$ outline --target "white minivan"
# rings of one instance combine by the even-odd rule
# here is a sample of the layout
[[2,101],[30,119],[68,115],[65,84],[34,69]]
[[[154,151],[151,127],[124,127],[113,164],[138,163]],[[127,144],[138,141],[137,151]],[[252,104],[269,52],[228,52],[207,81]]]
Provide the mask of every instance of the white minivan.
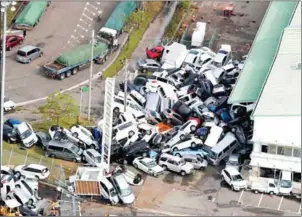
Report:
[[26,123],[27,122],[22,122],[22,123],[16,126],[17,130],[17,132],[19,135],[25,147],[28,148],[32,147],[34,144],[38,142],[38,138],[35,133],[33,129],[30,124]]

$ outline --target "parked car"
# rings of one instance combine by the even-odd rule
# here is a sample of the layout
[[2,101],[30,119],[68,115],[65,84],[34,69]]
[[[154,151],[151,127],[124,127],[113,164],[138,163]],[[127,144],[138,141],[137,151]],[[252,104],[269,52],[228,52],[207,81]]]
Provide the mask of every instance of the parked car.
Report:
[[142,155],[142,156],[146,157],[150,149],[149,145],[148,144],[145,140],[139,140],[126,147],[123,148],[120,154],[120,158],[118,161],[123,163],[124,164],[128,164],[132,162],[137,157]]
[[9,125],[4,123],[3,126],[3,140],[4,140],[8,143],[16,143],[20,141],[21,141],[21,140],[15,128],[14,128]]
[[48,178],[48,177],[50,174],[50,172],[48,168],[42,165],[36,164],[31,164],[27,165],[20,165],[14,168],[14,172],[15,170],[16,174],[20,174],[25,177],[27,178],[34,179],[42,180]]
[[184,64],[188,64],[190,66],[194,67],[198,60],[201,54],[202,54],[205,52],[201,49],[193,49],[189,50],[189,51],[185,59]]
[[82,159],[85,163],[85,160],[90,166],[97,167],[102,167],[101,159],[102,157],[100,153],[94,149],[86,149],[88,150],[84,150],[83,154]]
[[165,170],[168,169],[174,172],[179,173],[183,176],[187,175],[192,173],[194,169],[193,165],[186,162],[183,159],[176,156],[170,155],[165,153],[161,155],[159,159],[159,165],[163,167]]
[[242,162],[243,163],[241,158],[239,154],[231,154],[228,159],[226,163],[226,168],[231,167],[232,167],[239,171],[240,172],[242,166]]
[[10,118],[8,119],[3,123],[6,124],[13,128],[22,123],[21,122],[21,121],[18,120],[13,118]]
[[182,158],[188,163],[192,164],[194,167],[194,169],[201,170],[205,170],[207,168],[208,164],[206,160],[198,156],[194,155],[183,155]]
[[226,44],[222,44],[220,49],[219,49],[215,58],[212,63],[215,67],[221,67],[227,64],[231,59],[231,46]]
[[110,178],[110,180],[115,188],[120,199],[123,203],[124,204],[133,204],[135,199],[135,197],[132,191],[123,174],[121,173],[114,173]]
[[192,115],[192,111],[185,103],[181,101],[178,101],[173,105],[172,110],[174,111],[183,117],[183,119],[186,119]]
[[190,117],[187,122],[182,125],[179,130],[179,131],[183,131],[184,134],[193,133],[195,132],[197,128],[201,123],[200,119],[198,118]]
[[70,131],[64,128],[57,125],[52,125],[49,129],[49,134],[52,140],[68,140],[73,143],[80,143],[80,141],[78,139],[74,137]]
[[16,109],[16,105],[13,101],[6,97],[4,97],[4,102],[3,106],[4,112],[14,111]]
[[20,123],[22,124],[17,125],[16,130],[17,128],[17,132],[23,143],[26,148],[30,148],[31,147],[38,142],[38,139],[30,124],[25,122]]
[[83,150],[73,143],[68,140],[51,140],[46,148],[45,155],[46,157],[59,158],[75,162],[81,162],[82,158]]
[[72,136],[78,139],[82,142],[86,144],[90,149],[97,149],[98,147],[97,141],[95,141],[90,131],[84,127],[80,125],[73,125],[70,130],[72,134]]
[[43,132],[37,131],[39,132],[35,132],[38,138],[38,140],[37,144],[40,146],[41,146],[42,149],[45,150],[48,144],[51,140],[51,136],[48,134]]
[[142,73],[146,73],[148,71],[154,72],[161,67],[160,63],[159,63],[156,61],[152,59],[144,59],[146,60],[142,60],[137,62],[137,66],[138,70],[144,72]]
[[247,185],[246,181],[244,180],[239,172],[239,171],[232,167],[228,167],[228,168],[223,169],[221,173],[222,180],[226,182],[231,188],[234,191],[239,191],[245,189],[246,189]]
[[[6,50],[10,51],[12,48],[18,45],[21,45],[23,42],[23,38],[21,36],[13,35],[9,35],[7,36],[6,37]],[[2,48],[2,39],[1,41],[1,50]]]
[[130,122],[123,123],[114,127],[113,130],[113,135],[112,135],[115,141],[116,140],[118,142],[123,139],[127,138],[131,138],[138,130],[136,126],[135,122],[129,121]]
[[203,149],[199,147],[197,148],[191,148],[183,149],[172,152],[173,155],[180,157],[187,155],[195,155],[201,158],[207,157],[206,156],[208,153],[203,150]]
[[184,118],[183,120],[182,116],[175,112],[171,109],[165,109],[162,113],[161,111],[161,116],[163,121],[168,124],[176,125],[180,125],[184,123]]
[[157,60],[160,59],[161,56],[164,49],[164,47],[159,45],[160,46],[157,46],[151,49],[146,48],[146,54],[149,59],[153,59]]
[[143,171],[148,174],[156,177],[162,174],[163,174],[164,170],[161,166],[157,165],[156,161],[153,159],[145,157],[136,157],[133,162],[133,166],[137,169],[139,169]]
[[195,148],[198,146],[201,146],[203,143],[201,139],[200,141],[200,139],[193,136],[188,136],[178,142],[174,145],[171,148],[173,152],[177,152],[177,151],[182,149],[186,149],[190,147]]
[[42,52],[41,48],[35,46],[27,45],[17,51],[16,59],[18,62],[25,63],[29,63],[33,60],[35,59],[43,56],[43,52]]

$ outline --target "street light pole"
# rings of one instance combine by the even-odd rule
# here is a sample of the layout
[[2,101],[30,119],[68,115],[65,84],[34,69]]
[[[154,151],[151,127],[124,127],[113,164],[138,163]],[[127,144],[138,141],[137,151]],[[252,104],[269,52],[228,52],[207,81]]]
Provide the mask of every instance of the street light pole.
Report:
[[125,59],[125,76],[124,80],[125,78],[124,83],[124,112],[126,112],[127,104],[127,97],[128,93],[127,91],[128,87],[127,89],[128,77],[128,61],[129,60]]
[[5,82],[5,74],[6,48],[6,24],[7,26],[6,17],[6,10],[7,8],[10,4],[14,6],[11,9],[13,12],[15,9],[14,5],[16,5],[16,2],[10,2],[6,1],[8,2],[1,2],[1,12],[3,19],[3,26],[2,33],[3,31],[2,46],[2,50],[1,77],[1,87],[0,94],[1,92],[0,99],[0,169],[2,164],[3,166],[3,133],[4,113],[4,106],[3,108],[4,102]]
[[91,106],[91,98],[92,92],[91,94],[92,86],[92,74],[93,68],[94,48],[94,30],[92,30],[92,34],[91,49],[91,57],[90,68],[89,85],[89,91],[88,108],[88,119],[90,122]]

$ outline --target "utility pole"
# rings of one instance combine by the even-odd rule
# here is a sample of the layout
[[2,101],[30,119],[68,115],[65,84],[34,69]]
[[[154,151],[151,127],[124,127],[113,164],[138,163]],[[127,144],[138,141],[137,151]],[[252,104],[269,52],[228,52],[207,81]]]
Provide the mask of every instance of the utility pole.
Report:
[[1,9],[3,20],[3,27],[2,31],[3,35],[2,46],[2,57],[1,80],[1,88],[0,92],[1,92],[0,111],[0,141],[1,147],[0,166],[3,165],[3,132],[4,114],[4,100],[5,82],[5,64],[6,58],[5,60],[6,54],[6,12],[6,7],[1,7]]
[[92,77],[93,63],[94,53],[93,55],[94,47],[94,30],[92,30],[92,34],[91,47],[91,57],[90,68],[89,85],[89,91],[88,108],[88,119],[90,122],[91,106],[91,98],[92,92],[91,94],[92,86]]
[[129,60],[125,59],[125,67],[124,65],[125,69],[124,67],[125,72],[124,89],[124,112],[126,112],[127,104],[127,95],[128,95],[127,91],[128,87],[127,89],[128,77],[128,61]]

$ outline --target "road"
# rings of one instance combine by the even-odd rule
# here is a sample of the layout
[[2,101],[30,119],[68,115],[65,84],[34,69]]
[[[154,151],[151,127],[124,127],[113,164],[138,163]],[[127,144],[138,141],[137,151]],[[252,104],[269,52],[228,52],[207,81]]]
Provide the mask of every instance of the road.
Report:
[[[72,86],[87,79],[89,75],[89,69],[83,70],[76,75],[62,81],[52,79],[45,77],[41,70],[41,66],[45,63],[51,61],[62,53],[62,51],[68,50],[75,46],[88,41],[91,34],[92,29],[98,31],[110,15],[117,3],[116,1],[104,2],[99,2],[93,1],[88,3],[79,1],[75,2],[67,1],[69,2],[54,1],[43,14],[38,25],[33,30],[28,32],[24,42],[21,46],[18,46],[7,52],[6,71],[6,95],[17,103],[46,96],[50,94]],[[23,64],[15,62],[15,55],[18,49],[25,45],[34,45],[43,48],[44,55],[42,58],[34,60],[29,64]],[[97,20],[99,11],[102,11],[102,21]],[[94,72],[98,72],[101,67],[94,67]]]

